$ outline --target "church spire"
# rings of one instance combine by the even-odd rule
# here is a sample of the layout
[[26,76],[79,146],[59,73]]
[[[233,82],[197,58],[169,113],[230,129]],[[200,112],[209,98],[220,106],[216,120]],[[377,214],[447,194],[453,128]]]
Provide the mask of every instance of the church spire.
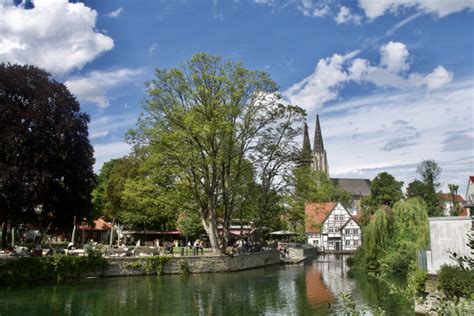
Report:
[[313,160],[312,164],[313,170],[325,173],[327,177],[329,175],[329,171],[326,151],[324,147],[321,130],[319,119],[319,115],[316,115],[316,122],[315,131],[313,153],[312,151],[313,156]]
[[312,162],[312,155],[310,141],[308,129],[308,127],[306,123],[304,123],[304,131],[303,146],[301,154],[301,165],[306,166],[310,166]]
[[319,115],[316,115],[316,123],[314,141],[314,152],[317,153],[324,153],[324,148],[322,136],[319,119]]

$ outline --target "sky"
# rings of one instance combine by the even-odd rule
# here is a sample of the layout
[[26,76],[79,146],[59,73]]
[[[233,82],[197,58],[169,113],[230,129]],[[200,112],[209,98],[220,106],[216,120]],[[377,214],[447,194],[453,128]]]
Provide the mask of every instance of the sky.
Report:
[[124,141],[124,134],[135,126],[146,94],[144,82],[153,79],[155,69],[176,67],[197,52],[205,52],[234,61],[241,61],[247,68],[267,71],[280,88],[281,93],[287,102],[303,107],[307,112],[310,131],[314,131],[315,115],[319,114],[331,177],[372,178],[384,170],[407,184],[417,178],[416,167],[422,160],[433,159],[442,167],[441,182],[446,192],[448,183],[459,184],[459,193],[465,194],[468,178],[474,171],[474,0],[364,0],[342,1],[321,0],[111,0],[89,1],[45,0],[24,1],[0,0],[0,62],[32,64],[45,69],[57,80],[64,83],[81,103],[81,109],[90,115],[89,134],[95,153],[95,170],[99,171],[104,162],[128,154],[131,147]]

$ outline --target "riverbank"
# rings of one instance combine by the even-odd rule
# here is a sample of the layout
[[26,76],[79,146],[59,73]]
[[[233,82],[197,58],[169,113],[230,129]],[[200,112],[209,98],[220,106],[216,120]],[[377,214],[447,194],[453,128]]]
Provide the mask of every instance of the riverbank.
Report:
[[267,252],[249,253],[240,254],[235,256],[217,255],[180,257],[162,256],[134,257],[119,257],[111,258],[91,256],[75,257],[62,256],[44,257],[32,257],[0,259],[0,279],[9,283],[22,283],[32,281],[64,279],[71,278],[128,276],[135,275],[178,274],[182,273],[187,274],[229,272],[246,270],[273,265],[280,263],[280,255],[276,250]]

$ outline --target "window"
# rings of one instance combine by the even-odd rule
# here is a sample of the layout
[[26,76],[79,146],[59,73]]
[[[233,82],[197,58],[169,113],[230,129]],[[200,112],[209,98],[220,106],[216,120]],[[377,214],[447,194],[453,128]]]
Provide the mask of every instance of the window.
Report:
[[329,227],[329,233],[333,233],[333,227]]
[[353,244],[355,245],[353,246],[358,246],[359,245],[359,241],[358,240],[354,240]]
[[345,243],[346,246],[350,246],[351,242],[350,244],[350,240],[346,240]]
[[358,235],[359,234],[359,230],[358,229],[354,229],[353,232],[354,235]]
[[329,244],[329,246],[333,246],[334,244],[334,242],[330,241]]
[[346,235],[350,235],[351,234],[351,230],[349,229],[345,229],[345,233]]

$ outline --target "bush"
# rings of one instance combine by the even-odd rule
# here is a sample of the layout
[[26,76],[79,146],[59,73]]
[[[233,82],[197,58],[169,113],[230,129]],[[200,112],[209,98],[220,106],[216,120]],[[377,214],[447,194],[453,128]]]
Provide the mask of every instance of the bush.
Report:
[[409,288],[412,295],[420,295],[424,293],[425,291],[425,286],[428,276],[426,272],[419,269],[417,269],[410,271],[410,272],[407,279],[408,279],[408,288]]
[[38,281],[55,281],[67,278],[71,278],[80,277],[86,274],[95,272],[102,271],[108,266],[107,260],[100,256],[92,256],[74,257],[68,256],[56,255],[51,257],[26,257],[4,260],[0,262],[0,281],[3,283],[24,283]]
[[442,266],[438,276],[438,288],[445,294],[448,299],[452,300],[456,299],[456,302],[459,302],[459,299],[463,297],[466,298],[470,298],[474,293],[474,270],[464,270],[459,267],[455,266],[444,265]]
[[144,264],[144,268],[145,272],[150,273],[155,273],[159,275],[163,273],[164,267],[171,257],[165,256],[154,256],[150,257],[147,257]]

